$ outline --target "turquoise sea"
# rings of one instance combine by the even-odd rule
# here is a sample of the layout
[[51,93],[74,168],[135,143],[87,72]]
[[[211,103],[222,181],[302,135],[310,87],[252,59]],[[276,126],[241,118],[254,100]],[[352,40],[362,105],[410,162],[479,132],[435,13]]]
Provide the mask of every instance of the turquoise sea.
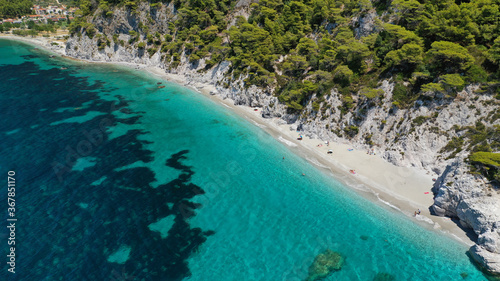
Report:
[[[188,281],[277,280],[305,280],[315,256],[330,248],[346,257],[343,268],[323,280],[486,280],[485,276],[472,264],[466,254],[467,247],[439,233],[425,229],[401,214],[369,201],[296,155],[259,128],[198,93],[137,71],[109,65],[87,64],[56,58],[32,46],[12,41],[0,40],[0,171],[5,177],[10,170],[16,172],[16,274],[7,272],[8,234],[4,225],[0,233],[2,264],[1,280],[121,280],[184,280]],[[2,203],[3,224],[7,225],[7,205]],[[5,186],[0,193],[0,202],[8,202]]]

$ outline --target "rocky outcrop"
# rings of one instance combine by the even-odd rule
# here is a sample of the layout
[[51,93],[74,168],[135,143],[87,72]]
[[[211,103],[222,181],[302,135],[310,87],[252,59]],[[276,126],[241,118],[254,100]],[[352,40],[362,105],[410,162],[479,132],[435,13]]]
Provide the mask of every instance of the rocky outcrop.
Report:
[[[274,92],[273,84],[265,88],[245,85],[245,77],[230,77],[230,62],[224,61],[207,70],[204,58],[191,63],[186,52],[180,53],[180,63],[174,65],[158,51],[145,51],[151,48],[140,28],[140,23],[148,23],[148,32],[164,34],[170,22],[176,20],[177,14],[172,4],[151,10],[147,3],[142,2],[133,14],[122,6],[114,11],[112,17],[107,18],[97,14],[90,20],[98,33],[91,38],[84,32],[79,36],[72,36],[66,44],[66,55],[92,61],[127,62],[160,67],[171,73],[180,74],[186,79],[186,85],[212,84],[216,89],[211,93],[233,100],[235,104],[262,108],[262,118],[278,118],[309,137],[346,143],[360,149],[372,148],[379,156],[396,165],[422,169],[436,176],[434,213],[459,218],[463,226],[472,228],[478,236],[478,245],[470,249],[472,256],[489,270],[500,273],[498,259],[499,231],[500,225],[498,217],[500,213],[498,192],[488,185],[482,177],[470,175],[466,162],[467,151],[458,151],[450,158],[451,151],[442,151],[453,137],[459,137],[464,134],[453,129],[458,127],[473,126],[479,121],[486,126],[493,126],[498,120],[494,116],[500,114],[499,103],[491,94],[477,94],[478,85],[470,85],[453,98],[442,96],[419,100],[410,108],[401,108],[393,103],[394,82],[390,80],[381,81],[377,86],[384,94],[372,99],[359,95],[355,96],[352,108],[345,108],[343,96],[335,90],[323,97],[311,97],[301,114],[288,112],[285,105],[280,103]],[[357,37],[363,37],[375,31],[376,12],[370,11],[353,21]],[[248,16],[251,0],[240,0],[237,5],[236,14],[229,17],[228,22],[232,24],[237,15]],[[131,38],[129,31],[139,32],[138,41],[146,43],[146,49],[128,43]]]
[[[133,31],[139,32],[137,41],[146,43],[145,34],[141,33],[141,25],[150,22],[154,23],[148,31],[152,33],[158,32],[164,35],[168,30],[168,23],[176,20],[176,13],[173,3],[166,5],[162,5],[157,9],[151,9],[147,3],[140,3],[139,7],[136,12],[132,13],[129,9],[124,6],[116,9],[111,17],[103,17],[100,11],[95,13],[100,15],[93,17],[91,22],[97,31],[95,36],[89,36],[87,31],[83,29],[83,33],[69,38],[66,45],[66,55],[73,57],[93,61],[120,62],[125,62],[166,67],[159,53],[149,54],[143,47],[142,49],[128,43],[133,36],[128,32]],[[100,48],[100,42],[105,42]]]
[[485,270],[498,276],[498,273],[500,269],[500,259],[498,253],[493,253],[489,251],[480,245],[474,245],[469,251],[474,260],[480,264]]
[[351,23],[353,25],[356,38],[360,39],[359,38],[367,36],[377,31],[377,26],[376,21],[378,17],[377,13],[374,8],[361,16],[353,19]]
[[327,276],[336,271],[340,270],[344,262],[344,258],[338,253],[329,249],[324,252],[318,255],[309,269],[309,274],[306,280],[309,281],[313,281],[320,280],[327,277]]
[[463,159],[457,159],[445,169],[443,173],[437,180],[434,187],[435,197],[435,202],[432,208],[437,215],[455,217],[459,219],[462,226],[466,228],[471,228],[478,237],[477,242],[469,251],[472,257],[488,271],[500,273],[500,197],[494,188],[484,181],[482,177],[471,175],[462,163]]

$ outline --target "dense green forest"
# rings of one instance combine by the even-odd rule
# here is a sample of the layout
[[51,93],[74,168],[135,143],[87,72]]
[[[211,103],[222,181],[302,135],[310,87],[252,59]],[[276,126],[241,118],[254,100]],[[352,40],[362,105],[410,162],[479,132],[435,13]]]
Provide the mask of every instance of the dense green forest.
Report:
[[0,17],[16,17],[28,14],[30,14],[33,3],[31,0],[0,0]]
[[[232,62],[234,78],[244,75],[248,85],[254,84],[259,86],[276,85],[281,100],[292,110],[300,111],[308,99],[315,93],[320,98],[333,87],[337,87],[344,96],[346,111],[352,104],[352,95],[358,93],[368,99],[374,99],[382,93],[374,89],[380,79],[392,77],[397,81],[394,96],[394,106],[407,106],[423,95],[430,96],[437,92],[443,92],[451,98],[468,83],[482,83],[497,89],[497,82],[500,57],[500,20],[499,0],[462,1],[410,0],[379,1],[323,0],[284,1],[278,0],[263,0],[253,4],[250,18],[238,17],[236,25],[228,28],[228,14],[237,1],[191,0],[173,0],[178,12],[178,21],[172,22],[169,34],[149,34],[146,22],[136,34],[145,36],[150,44],[143,46],[153,53],[160,50],[175,68],[183,51],[190,56],[191,62],[205,57],[209,67],[225,59]],[[89,15],[99,8],[106,16],[112,16],[112,5],[124,5],[133,13],[140,1],[113,0],[101,1],[80,0],[82,15]],[[375,10],[378,14],[375,24],[375,32],[363,37],[355,37],[353,19],[364,16]],[[87,25],[76,22],[72,31]],[[150,1],[153,7],[161,5],[162,1]],[[282,62],[276,62],[280,57],[285,58]]]
[[16,17],[28,14],[30,14],[33,3],[31,0],[0,0],[0,17]]

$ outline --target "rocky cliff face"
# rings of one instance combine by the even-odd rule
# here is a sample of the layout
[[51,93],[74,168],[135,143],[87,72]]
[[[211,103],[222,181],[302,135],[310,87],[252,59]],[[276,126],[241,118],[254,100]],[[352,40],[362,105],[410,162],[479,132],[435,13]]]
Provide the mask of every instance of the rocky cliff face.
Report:
[[[213,93],[234,100],[235,104],[262,108],[264,118],[278,117],[295,129],[300,129],[306,136],[348,143],[359,149],[373,148],[377,154],[395,165],[414,167],[435,174],[437,179],[434,188],[435,202],[431,209],[438,215],[458,218],[464,227],[473,229],[478,236],[477,243],[470,251],[471,255],[488,270],[500,274],[500,192],[479,175],[471,175],[466,161],[467,153],[459,150],[453,151],[445,149],[452,138],[463,136],[463,132],[455,128],[474,126],[479,120],[487,127],[498,123],[499,103],[491,94],[477,94],[478,86],[469,85],[454,98],[437,98],[417,101],[412,108],[401,109],[391,103],[394,83],[388,80],[382,81],[378,87],[384,92],[381,96],[370,99],[359,95],[352,108],[348,110],[342,109],[342,96],[335,89],[323,100],[313,97],[308,102],[303,112],[299,114],[287,112],[285,105],[279,102],[272,87],[264,89],[253,86],[245,87],[242,77],[229,83],[228,76],[230,62],[225,61],[206,71],[204,59],[190,63],[185,54],[181,54],[180,63],[175,68],[158,52],[151,53],[126,43],[130,40],[129,30],[140,32],[139,23],[152,21],[156,24],[148,26],[150,33],[158,32],[163,33],[168,29],[168,23],[176,19],[176,12],[172,4],[153,11],[144,2],[133,15],[123,7],[114,11],[112,19],[97,15],[90,20],[97,30],[97,35],[90,39],[85,33],[69,38],[65,51],[69,56],[93,61],[128,62],[162,67],[168,72],[182,74],[190,84],[209,83],[217,88]],[[356,35],[362,36],[373,31],[374,12],[358,20]],[[248,16],[248,1],[240,1],[237,11],[238,15]],[[103,48],[101,40],[109,43]],[[139,41],[145,41],[143,33]]]
[[481,177],[475,176],[470,174],[463,164],[463,159],[458,158],[445,168],[442,174],[437,180],[434,187],[434,192],[436,193],[435,202],[432,208],[437,215],[457,217],[464,228],[472,228],[478,237],[477,244],[470,248],[470,252],[472,257],[486,268],[490,272],[500,272],[500,197],[493,187]]
[[[112,17],[104,17],[98,10],[98,16],[93,17],[91,22],[97,31],[95,36],[88,36],[88,32],[84,31],[83,34],[69,38],[66,47],[66,54],[73,57],[93,61],[127,62],[165,67],[159,52],[151,55],[143,48],[141,49],[128,43],[131,38],[130,31],[139,31],[140,25],[151,20],[155,22],[151,27],[150,32],[159,32],[163,34],[168,30],[168,23],[175,19],[175,10],[172,3],[167,6],[161,6],[161,8],[151,10],[148,4],[142,3],[137,13],[133,13],[126,8],[122,7],[114,11]],[[99,43],[102,42],[110,42],[103,47],[99,48]],[[114,35],[118,37],[113,38]]]

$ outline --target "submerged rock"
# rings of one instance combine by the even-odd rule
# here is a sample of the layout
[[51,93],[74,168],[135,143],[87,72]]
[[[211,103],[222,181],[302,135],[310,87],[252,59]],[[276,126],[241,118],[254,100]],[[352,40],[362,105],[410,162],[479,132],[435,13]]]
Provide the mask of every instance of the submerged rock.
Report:
[[344,262],[344,258],[338,253],[329,249],[324,252],[318,255],[315,259],[313,263],[309,268],[309,275],[306,281],[314,281],[319,280],[326,277],[330,274],[336,271],[340,270]]
[[373,281],[393,281],[395,280],[395,276],[391,274],[387,273],[379,273],[374,277]]

